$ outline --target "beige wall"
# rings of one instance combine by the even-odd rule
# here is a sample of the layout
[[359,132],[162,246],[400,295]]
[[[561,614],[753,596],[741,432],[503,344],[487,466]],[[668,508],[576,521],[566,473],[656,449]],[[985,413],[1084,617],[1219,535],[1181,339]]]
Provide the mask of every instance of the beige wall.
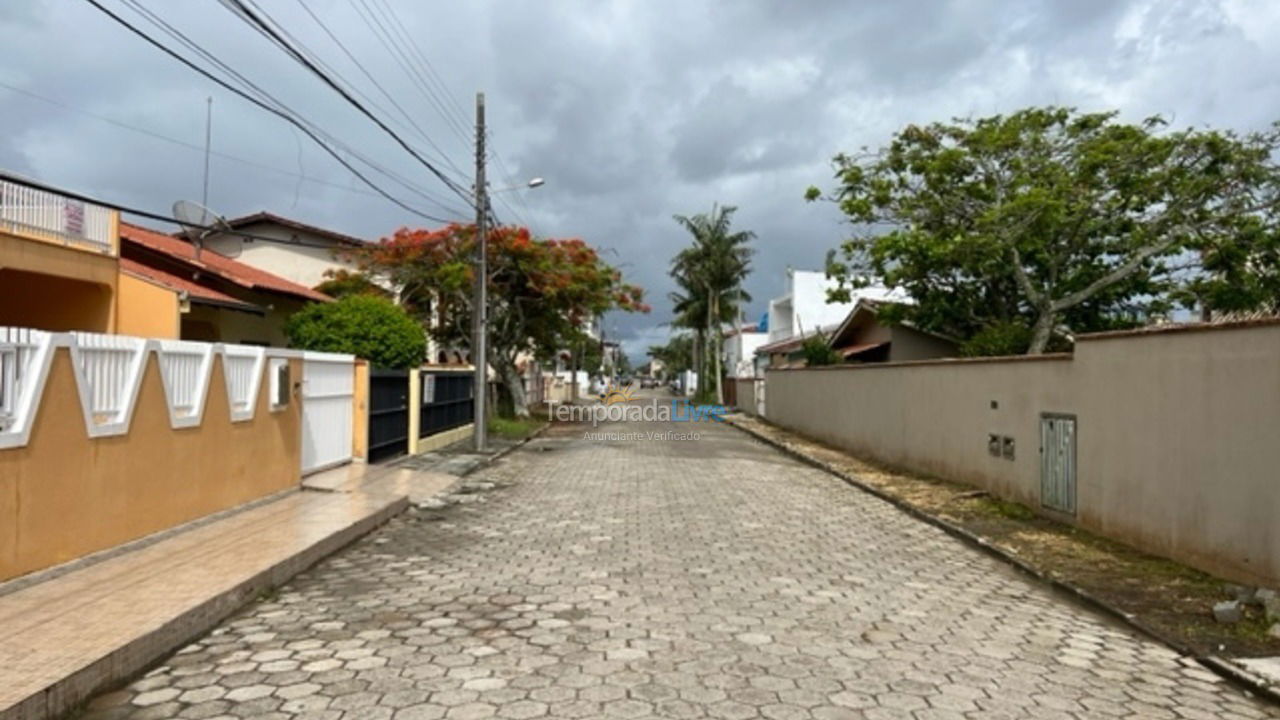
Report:
[[[1061,518],[1143,548],[1240,581],[1274,585],[1280,582],[1280,447],[1274,438],[1280,423],[1280,325],[1079,339],[1075,355],[1039,359],[934,361],[928,363],[849,366],[768,372],[767,417],[772,422],[899,467],[971,483],[1036,508],[1040,506],[1039,427],[1041,413],[1065,413],[1077,416],[1078,489],[1076,518]],[[987,453],[988,433],[1013,436],[1017,455],[1012,462]]]
[[739,378],[734,380],[736,383],[736,408],[749,415],[756,415],[755,378]]
[[[210,248],[251,266],[261,269],[312,289],[325,280],[324,273],[331,269],[355,269],[355,265],[335,256],[334,251],[327,247],[315,247],[289,242],[297,232],[273,226],[256,225],[246,230],[257,235],[279,238],[282,242],[257,240],[247,241],[239,237],[228,236],[212,238],[206,242]],[[308,236],[307,241],[313,243],[323,242]]]
[[[172,430],[155,356],[150,357],[128,435],[88,439],[67,348],[57,349],[28,445],[0,451],[0,581],[46,568],[293,487],[299,484],[300,452],[299,404],[294,402],[281,412],[269,412],[265,377],[254,420],[231,424],[220,358],[215,360],[203,421],[199,427]],[[301,377],[300,361],[291,360],[293,377]]]
[[956,344],[900,324],[891,328],[890,362],[904,362],[951,357],[956,357],[958,353]]
[[177,292],[128,275],[120,274],[117,296],[117,333],[147,338],[176,339],[180,337],[180,305]]

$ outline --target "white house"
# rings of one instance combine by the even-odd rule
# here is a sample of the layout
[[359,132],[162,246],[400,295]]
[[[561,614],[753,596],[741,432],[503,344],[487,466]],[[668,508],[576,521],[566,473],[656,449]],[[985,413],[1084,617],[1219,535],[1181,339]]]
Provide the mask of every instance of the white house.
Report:
[[756,324],[747,324],[727,331],[724,336],[723,355],[724,368],[727,376],[733,378],[755,376],[754,357],[757,350],[768,342],[769,334],[759,330]]
[[205,240],[206,246],[224,255],[309,288],[313,288],[326,280],[325,273],[330,270],[356,270],[354,264],[343,257],[345,251],[363,246],[366,241],[349,235],[310,225],[264,211],[228,220],[230,229],[266,238],[271,240],[248,238],[233,234],[213,235]]
[[845,319],[860,299],[895,301],[903,301],[907,296],[900,291],[891,291],[881,286],[871,286],[852,291],[850,303],[827,303],[827,292],[839,286],[836,280],[827,278],[823,271],[796,270],[788,268],[788,290],[786,294],[769,302],[767,343],[773,343],[806,333],[818,328],[840,324]]

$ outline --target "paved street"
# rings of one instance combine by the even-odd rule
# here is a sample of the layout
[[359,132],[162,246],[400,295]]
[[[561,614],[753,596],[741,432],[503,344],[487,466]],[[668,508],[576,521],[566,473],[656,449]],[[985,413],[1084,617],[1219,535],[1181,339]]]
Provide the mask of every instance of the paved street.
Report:
[[316,720],[472,718],[817,718],[1231,718],[1280,717],[1207,671],[1051,593],[977,551],[816,470],[807,468],[723,425],[611,425],[612,432],[699,432],[702,439],[610,442],[583,439],[583,428],[561,428],[470,480],[491,483],[445,509],[410,512],[308,572],[168,660],[126,689],[97,699],[88,718],[306,718]]

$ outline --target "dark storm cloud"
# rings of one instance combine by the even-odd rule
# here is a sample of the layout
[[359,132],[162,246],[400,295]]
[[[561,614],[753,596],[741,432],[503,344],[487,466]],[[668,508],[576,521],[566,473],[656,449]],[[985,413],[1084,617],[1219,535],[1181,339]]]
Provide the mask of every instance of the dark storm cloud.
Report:
[[[606,326],[636,351],[665,335],[668,258],[687,241],[670,216],[704,211],[714,202],[740,206],[737,222],[758,233],[752,319],[781,288],[785,266],[816,268],[845,231],[831,206],[801,201],[805,186],[830,183],[829,158],[838,151],[880,145],[904,123],[1004,112],[1042,102],[1121,111],[1130,120],[1161,112],[1184,124],[1210,124],[1248,130],[1280,118],[1278,11],[1273,3],[1244,1],[980,0],[885,2],[528,2],[422,3],[390,0],[467,116],[447,122],[404,74],[347,0],[308,2],[446,153],[464,184],[473,163],[467,145],[474,90],[486,90],[493,143],[503,163],[492,166],[495,187],[539,175],[549,182],[536,192],[503,194],[496,208],[504,218],[522,217],[544,235],[579,236],[607,249],[609,258],[650,291],[654,314],[611,318]],[[290,127],[213,86],[125,33],[84,3],[11,0],[0,4],[0,31],[7,40],[0,61],[0,81],[197,146],[202,143],[205,97],[214,96],[214,148],[256,164],[214,158],[211,204],[226,215],[268,209],[374,239],[418,220],[375,196]],[[160,212],[178,198],[199,198],[202,154],[0,89],[0,167]],[[460,211],[460,205],[377,130],[214,2],[149,2],[143,3],[338,136]],[[389,106],[295,3],[261,4],[383,106]],[[445,212],[377,175],[379,183],[426,211]]]

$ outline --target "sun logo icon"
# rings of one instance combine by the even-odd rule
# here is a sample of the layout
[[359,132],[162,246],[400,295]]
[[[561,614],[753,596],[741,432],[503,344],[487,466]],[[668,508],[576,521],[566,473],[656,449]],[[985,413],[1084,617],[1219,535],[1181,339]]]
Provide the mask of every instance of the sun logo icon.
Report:
[[601,403],[606,405],[610,405],[618,403],[625,403],[631,401],[635,390],[633,385],[621,386],[617,386],[610,384],[604,393],[599,396]]

